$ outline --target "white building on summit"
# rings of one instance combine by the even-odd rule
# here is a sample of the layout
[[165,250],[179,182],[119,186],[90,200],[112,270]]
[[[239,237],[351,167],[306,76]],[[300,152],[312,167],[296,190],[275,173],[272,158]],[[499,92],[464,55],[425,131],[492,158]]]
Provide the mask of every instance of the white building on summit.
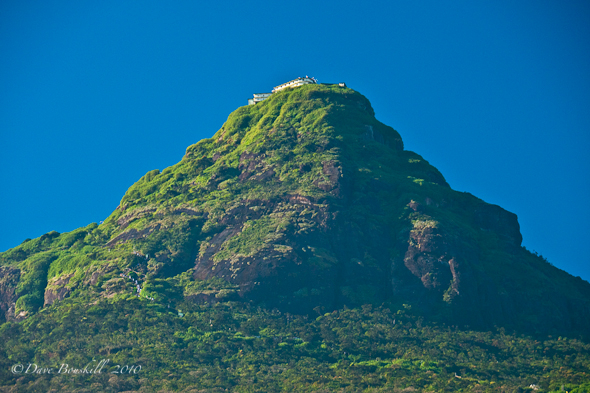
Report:
[[248,99],[248,105],[252,105],[262,101],[266,99],[271,96],[272,93],[254,93],[253,96],[255,98]]
[[305,77],[300,77],[294,80],[287,82],[275,87],[272,91],[273,93],[277,92],[286,88],[295,87],[296,87],[307,84],[316,84],[318,83],[316,79],[307,76]]
[[286,88],[292,88],[307,84],[317,84],[317,79],[306,76],[307,77],[300,77],[294,80],[287,82],[275,87],[274,88],[271,93],[257,93],[253,94],[253,98],[248,99],[248,105],[253,105],[266,99],[272,95],[270,94],[277,92]]

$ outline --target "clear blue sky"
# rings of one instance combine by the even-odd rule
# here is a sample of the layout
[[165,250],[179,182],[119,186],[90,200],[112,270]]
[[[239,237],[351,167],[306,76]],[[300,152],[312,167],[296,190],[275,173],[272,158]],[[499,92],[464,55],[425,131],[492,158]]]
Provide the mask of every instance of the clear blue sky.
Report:
[[47,1],[7,0],[0,2],[0,251],[52,230],[64,232],[104,219],[114,210],[127,188],[149,170],[173,165],[181,159],[187,146],[216,133],[232,110],[244,105],[253,92],[267,92],[275,85],[305,74],[326,82],[343,82],[370,98],[378,119],[400,131],[407,148],[420,154],[440,170],[454,189],[468,192],[518,214],[525,246],[540,253],[560,268],[590,281],[590,175],[590,7],[586,1],[379,1],[362,3],[358,1],[242,1],[238,2],[154,1]]

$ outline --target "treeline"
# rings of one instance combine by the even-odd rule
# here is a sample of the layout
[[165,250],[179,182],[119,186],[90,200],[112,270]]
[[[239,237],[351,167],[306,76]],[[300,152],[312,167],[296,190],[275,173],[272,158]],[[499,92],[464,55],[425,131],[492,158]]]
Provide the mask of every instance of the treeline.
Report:
[[[341,310],[315,317],[292,315],[233,302],[212,304],[178,303],[173,306],[139,299],[99,300],[81,296],[65,300],[20,323],[5,323],[0,328],[1,391],[11,392],[84,391],[185,391],[278,392],[282,391],[371,392],[420,391],[447,392],[496,392],[555,391],[590,392],[590,344],[575,338],[555,337],[535,338],[512,334],[499,329],[494,332],[480,332],[427,324],[407,309],[393,311],[383,306]],[[100,372],[75,374],[71,370],[93,370],[101,361],[103,365]],[[36,369],[52,369],[52,373],[32,373]]]

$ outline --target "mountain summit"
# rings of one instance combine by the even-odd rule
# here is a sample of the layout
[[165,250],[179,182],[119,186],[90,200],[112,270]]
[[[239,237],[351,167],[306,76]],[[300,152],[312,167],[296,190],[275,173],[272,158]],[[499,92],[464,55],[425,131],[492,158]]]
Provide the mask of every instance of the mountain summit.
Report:
[[452,190],[441,173],[418,154],[405,150],[399,133],[378,121],[367,98],[347,87],[310,84],[276,92],[262,102],[236,109],[214,136],[189,147],[179,163],[162,171],[152,170],[128,189],[117,208],[102,225],[92,224],[69,233],[52,232],[0,254],[0,308],[5,320],[23,319],[62,299],[91,293],[104,298],[139,297],[147,301],[172,304],[177,298],[210,303],[225,300],[238,300],[294,313],[322,312],[368,304],[407,305],[428,319],[480,328],[503,326],[534,332],[585,332],[590,322],[590,284],[550,265],[545,259],[524,249],[516,215],[485,202],[470,194]]

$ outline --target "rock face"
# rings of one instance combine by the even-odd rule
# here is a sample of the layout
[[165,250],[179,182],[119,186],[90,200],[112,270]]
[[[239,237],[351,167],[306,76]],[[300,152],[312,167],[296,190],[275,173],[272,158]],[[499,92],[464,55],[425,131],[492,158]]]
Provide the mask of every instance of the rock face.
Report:
[[[482,329],[497,325],[532,331],[584,331],[590,321],[590,284],[567,274],[521,247],[522,238],[516,215],[471,195],[452,190],[440,172],[420,156],[405,149],[397,131],[377,121],[369,101],[354,90],[332,86],[308,85],[276,93],[264,102],[236,110],[214,136],[189,147],[180,163],[163,171],[150,171],[127,191],[116,211],[102,225],[50,238],[51,243],[23,246],[0,255],[6,265],[33,266],[33,256],[50,249],[54,259],[43,271],[51,276],[43,285],[45,307],[69,295],[70,281],[82,282],[109,297],[126,290],[124,277],[132,271],[138,288],[157,288],[149,283],[178,277],[189,277],[196,283],[214,283],[194,292],[184,290],[187,299],[213,302],[233,296],[269,307],[304,313],[370,304],[410,305],[426,317],[452,324],[466,324]],[[0,271],[0,306],[6,314],[14,302],[15,271],[7,267]]]
[[0,266],[0,322],[10,321],[15,319],[15,307],[17,299],[16,291],[16,287],[20,277],[20,270],[9,266]]
[[48,283],[44,293],[44,306],[51,305],[57,300],[62,300],[72,291],[67,285],[74,274],[70,274],[53,278]]

